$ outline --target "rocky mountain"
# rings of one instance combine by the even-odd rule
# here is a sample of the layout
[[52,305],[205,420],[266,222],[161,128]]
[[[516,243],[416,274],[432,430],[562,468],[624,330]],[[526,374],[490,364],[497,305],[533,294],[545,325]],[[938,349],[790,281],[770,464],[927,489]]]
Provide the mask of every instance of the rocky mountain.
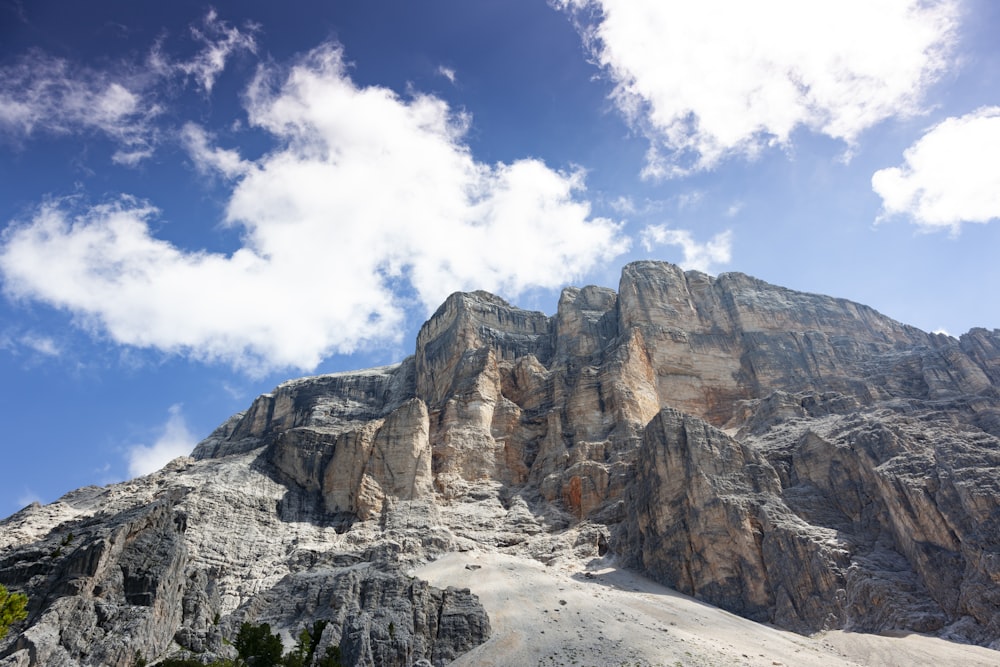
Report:
[[850,301],[786,290],[741,274],[706,275],[651,261],[625,266],[617,292],[602,287],[566,288],[554,316],[525,311],[485,292],[453,294],[420,329],[414,355],[395,366],[287,381],[218,428],[192,452],[153,475],[109,487],[80,489],[47,506],[31,505],[0,523],[0,583],[29,595],[29,616],[0,643],[0,665],[130,665],[177,655],[208,660],[236,655],[230,641],[243,621],[270,623],[290,647],[302,626],[328,620],[320,645],[339,645],[346,665],[444,664],[490,639],[491,619],[469,588],[437,588],[414,576],[415,568],[452,552],[504,554],[551,562],[618,563],[695,598],[747,618],[806,634],[835,628],[868,633],[913,632],[1000,649],[1000,331],[974,330],[958,338],[921,332]]

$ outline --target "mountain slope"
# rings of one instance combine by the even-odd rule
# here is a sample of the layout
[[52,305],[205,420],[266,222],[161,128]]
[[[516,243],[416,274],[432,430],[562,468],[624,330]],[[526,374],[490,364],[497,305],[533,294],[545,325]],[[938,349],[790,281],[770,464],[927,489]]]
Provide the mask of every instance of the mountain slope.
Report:
[[29,594],[32,615],[0,645],[0,665],[134,664],[137,654],[150,660],[172,654],[224,656],[241,621],[268,622],[291,639],[306,622],[330,620],[322,644],[338,644],[351,664],[409,665],[423,658],[439,665],[488,640],[491,624],[474,594],[465,588],[436,589],[412,576],[418,566],[452,552],[505,554],[547,563],[619,563],[715,606],[798,632],[844,629],[865,632],[919,632],[1000,648],[1000,331],[975,330],[957,339],[920,332],[849,301],[790,291],[737,273],[712,277],[659,262],[626,265],[618,291],[595,287],[565,289],[554,316],[521,310],[484,292],[453,294],[419,331],[415,354],[397,366],[287,381],[221,426],[192,453],[153,475],[103,489],[81,489],[46,507],[31,506],[0,524],[0,583]]

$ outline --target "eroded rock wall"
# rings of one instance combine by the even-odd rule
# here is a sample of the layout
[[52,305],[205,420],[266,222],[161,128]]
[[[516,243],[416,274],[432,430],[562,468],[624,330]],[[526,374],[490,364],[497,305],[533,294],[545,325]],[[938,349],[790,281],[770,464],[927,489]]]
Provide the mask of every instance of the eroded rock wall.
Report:
[[415,355],[395,366],[287,381],[218,428],[193,453],[152,476],[101,489],[81,489],[48,506],[30,507],[0,523],[0,582],[29,594],[32,615],[0,644],[0,665],[124,665],[168,655],[225,657],[241,620],[270,621],[290,646],[301,627],[317,619],[331,622],[322,641],[339,645],[351,664],[409,664],[421,658],[440,665],[487,638],[489,623],[475,599],[463,591],[437,591],[405,575],[405,567],[451,550],[505,550],[551,562],[560,552],[586,558],[612,549],[622,561],[684,592],[757,620],[804,632],[827,628],[918,631],[989,645],[1000,640],[1000,331],[974,330],[958,339],[920,332],[846,300],[795,292],[736,273],[714,277],[654,261],[625,266],[618,291],[596,286],[564,289],[554,316],[521,310],[486,292],[456,293],[428,320],[417,337]]

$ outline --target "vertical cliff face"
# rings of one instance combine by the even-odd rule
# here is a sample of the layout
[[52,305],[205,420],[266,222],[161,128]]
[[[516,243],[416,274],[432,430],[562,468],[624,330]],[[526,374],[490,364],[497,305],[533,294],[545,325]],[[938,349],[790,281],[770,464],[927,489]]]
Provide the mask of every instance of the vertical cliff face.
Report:
[[512,360],[530,355],[546,363],[551,356],[552,340],[550,319],[542,313],[522,310],[487,292],[474,292],[469,294],[457,293],[452,295],[424,325],[418,334],[416,358],[417,394],[435,408],[445,401],[457,389],[453,384],[468,375],[459,368],[467,352],[483,349],[490,349],[498,360]]
[[485,292],[453,294],[419,331],[414,355],[395,366],[286,382],[219,427],[192,454],[152,476],[103,489],[82,489],[47,507],[30,507],[4,521],[0,533],[0,583],[29,594],[32,615],[0,645],[0,665],[134,664],[136,656],[230,656],[230,640],[243,620],[272,623],[290,641],[304,623],[331,621],[322,642],[340,647],[351,664],[442,664],[488,637],[489,621],[468,591],[438,591],[406,576],[406,567],[451,550],[500,550],[549,560],[562,552],[585,558],[612,550],[621,561],[691,595],[754,619],[805,632],[826,628],[920,631],[983,644],[1000,642],[1000,332],[976,329],[958,339],[923,333],[849,301],[790,291],[737,273],[713,277],[660,263],[641,262],[624,267],[618,291],[599,287],[565,288],[554,316],[521,310]]
[[871,373],[871,364],[907,350],[934,348],[934,337],[900,324],[864,306],[841,299],[795,292],[740,274],[725,274],[716,279],[697,272],[685,273],[675,266],[644,261],[624,268],[620,286],[620,326],[623,331],[640,330],[657,377],[659,402],[701,417],[719,426],[732,421],[740,400],[764,396],[773,391],[838,391],[855,395],[889,396],[897,392]]

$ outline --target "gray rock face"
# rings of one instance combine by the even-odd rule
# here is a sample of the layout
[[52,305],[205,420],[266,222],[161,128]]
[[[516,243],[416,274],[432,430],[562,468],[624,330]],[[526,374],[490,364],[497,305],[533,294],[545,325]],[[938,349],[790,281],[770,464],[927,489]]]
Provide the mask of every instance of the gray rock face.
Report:
[[182,580],[187,562],[187,550],[184,540],[185,516],[177,510],[177,497],[169,492],[145,505],[107,517],[107,527],[87,522],[75,523],[73,532],[57,529],[42,541],[8,555],[0,564],[5,580],[21,585],[31,593],[29,627],[17,637],[13,647],[21,656],[11,664],[22,664],[55,665],[85,663],[92,664],[131,665],[136,651],[147,653],[168,645],[181,621]]
[[0,523],[0,583],[29,595],[31,615],[0,644],[0,665],[124,665],[170,656],[231,657],[230,642],[243,621],[269,622],[291,646],[301,627],[328,620],[321,646],[337,644],[349,665],[443,664],[487,639],[490,621],[468,590],[438,590],[405,575],[409,567],[453,550],[496,550],[551,561],[564,553],[580,559],[612,550],[624,562],[690,595],[743,615],[802,632],[831,628],[917,631],[1000,648],[1000,332],[975,329],[958,339],[923,333],[849,301],[785,290],[737,273],[713,277],[661,263],[641,262],[625,266],[618,291],[598,287],[566,288],[554,316],[521,310],[483,292],[452,295],[419,331],[414,356],[395,366],[286,382],[219,427],[192,454],[147,477],[100,489],[80,489],[50,505],[29,507]]
[[284,577],[272,587],[247,601],[226,623],[237,628],[242,621],[267,622],[273,627],[304,627],[317,617],[329,621],[319,644],[320,655],[328,645],[339,645],[345,664],[366,666],[407,667],[422,658],[436,665],[444,664],[486,640],[490,632],[488,617],[470,591],[451,588],[440,590],[391,568],[384,570],[367,562],[338,568],[326,567],[295,572]]

